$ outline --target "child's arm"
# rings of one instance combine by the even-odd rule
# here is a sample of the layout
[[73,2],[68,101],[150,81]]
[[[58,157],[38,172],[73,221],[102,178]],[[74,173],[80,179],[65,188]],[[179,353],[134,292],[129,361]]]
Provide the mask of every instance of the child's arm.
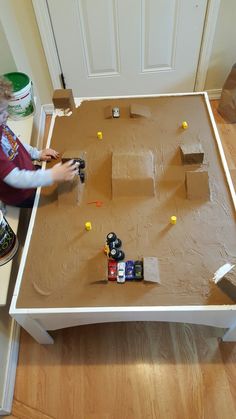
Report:
[[59,153],[56,151],[50,148],[48,149],[44,149],[40,151],[40,160],[43,161],[51,161],[52,157],[54,159],[58,159],[59,157]]
[[33,171],[27,170],[21,170],[17,168],[14,168],[3,180],[5,181],[4,182],[13,187],[19,189],[27,189],[36,188],[40,186],[48,186],[52,184],[53,180],[51,174],[51,169],[47,170],[41,170],[41,169]]
[[78,172],[78,167],[73,162],[72,160],[63,164],[60,163],[55,165],[52,169],[42,170],[40,169],[35,171],[27,170],[21,170],[15,167],[8,175],[3,178],[4,182],[15,188],[22,189],[27,189],[36,188],[42,186],[48,186],[56,182],[60,182],[72,180]]
[[27,151],[29,153],[32,160],[40,160],[40,153],[41,153],[36,147],[32,147],[32,146],[28,144],[22,143],[22,144]]
[[56,151],[50,148],[48,149],[39,150],[35,147],[33,147],[27,144],[22,143],[24,147],[30,155],[32,160],[45,161],[50,161],[53,157],[53,159],[57,159],[59,157],[59,153]]

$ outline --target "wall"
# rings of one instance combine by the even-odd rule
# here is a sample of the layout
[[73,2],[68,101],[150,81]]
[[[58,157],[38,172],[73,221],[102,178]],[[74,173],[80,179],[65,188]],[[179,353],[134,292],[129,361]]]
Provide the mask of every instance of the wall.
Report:
[[34,94],[36,97],[36,108],[34,118],[34,123],[31,143],[34,145],[40,144],[43,136],[43,126],[41,123],[41,108],[42,104],[51,102],[53,89],[44,52],[42,46],[41,40],[31,0],[23,0],[19,1],[13,0],[1,0],[1,9],[0,20],[3,28],[18,71],[25,72],[33,80]]
[[0,58],[1,56],[0,65],[0,74],[3,74],[9,72],[15,71],[17,70],[15,62],[11,53],[10,48],[3,29],[1,22],[0,23]]
[[210,63],[205,84],[205,90],[221,89],[226,78],[232,66],[236,61],[236,50],[235,46],[236,34],[236,0],[221,0],[221,3],[216,28],[211,56]]
[[[19,1],[11,0],[1,0],[1,11],[0,20],[10,47],[11,53],[13,54],[16,67],[18,71],[26,72],[32,79],[37,92],[38,99],[42,104],[51,102],[51,98],[53,90],[45,55],[43,50],[40,36],[31,0],[23,0]],[[1,55],[1,61],[9,62],[9,49],[6,49],[2,59]]]

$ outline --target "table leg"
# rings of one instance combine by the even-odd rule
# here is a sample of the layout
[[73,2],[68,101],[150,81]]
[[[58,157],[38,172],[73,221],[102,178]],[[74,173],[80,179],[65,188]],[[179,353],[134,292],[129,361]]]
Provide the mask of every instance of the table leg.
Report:
[[222,340],[226,342],[235,342],[236,340],[236,321],[235,324],[228,329],[224,335],[223,334]]
[[38,343],[43,344],[53,344],[54,342],[53,338],[50,335],[40,324],[39,322],[31,317],[27,314],[17,314],[13,316],[18,324],[24,328]]

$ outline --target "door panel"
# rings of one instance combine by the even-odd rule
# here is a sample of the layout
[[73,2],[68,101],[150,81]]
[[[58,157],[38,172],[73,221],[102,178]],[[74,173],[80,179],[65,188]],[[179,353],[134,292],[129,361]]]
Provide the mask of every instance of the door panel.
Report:
[[118,29],[118,24],[116,7],[114,5],[110,0],[100,0],[98,11],[94,4],[94,0],[86,0],[86,2],[82,1],[78,2],[79,8],[79,13],[82,32],[83,48],[85,55],[85,59],[87,66],[87,73],[89,77],[95,77],[118,74],[120,72],[119,67]]
[[147,0],[142,2],[142,22],[141,26],[142,46],[142,72],[173,69],[174,65],[175,49],[176,47],[177,25],[179,10],[179,2],[176,0],[157,1],[153,0]]
[[207,0],[96,0],[47,0],[54,33],[61,64],[67,87],[73,89],[75,96],[102,96],[193,91],[201,43],[204,22],[207,4]]

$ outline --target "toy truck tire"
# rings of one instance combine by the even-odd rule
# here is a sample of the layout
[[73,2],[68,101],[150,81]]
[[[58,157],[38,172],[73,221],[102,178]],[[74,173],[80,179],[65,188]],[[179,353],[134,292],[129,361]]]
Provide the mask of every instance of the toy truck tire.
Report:
[[120,248],[122,246],[122,242],[118,237],[115,242],[115,246],[116,248]]
[[116,234],[113,232],[109,232],[111,233],[107,234],[107,242],[108,244],[115,241],[117,238]]

